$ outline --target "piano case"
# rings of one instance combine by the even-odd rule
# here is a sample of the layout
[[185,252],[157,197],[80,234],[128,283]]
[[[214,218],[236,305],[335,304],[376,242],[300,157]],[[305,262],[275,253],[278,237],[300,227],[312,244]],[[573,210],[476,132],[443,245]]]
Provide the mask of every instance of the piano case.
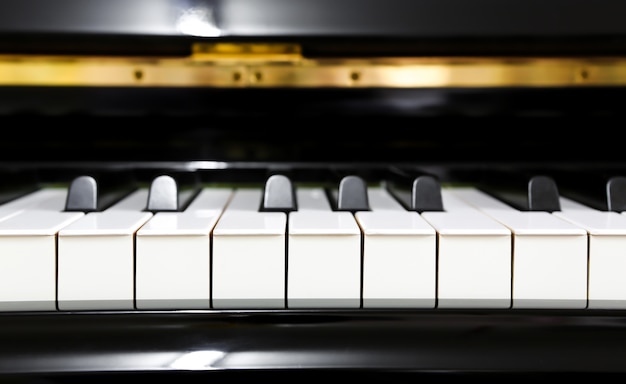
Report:
[[[0,3],[0,109],[3,138],[0,142],[0,165],[5,173],[33,174],[40,183],[67,183],[78,174],[128,169],[143,183],[162,172],[187,171],[225,183],[258,183],[275,169],[315,176],[330,170],[372,172],[407,166],[422,169],[449,183],[478,183],[496,172],[580,171],[578,182],[585,183],[584,174],[624,171],[623,142],[618,137],[626,92],[626,4],[619,0],[521,0],[110,0],[103,2],[84,0],[23,0]],[[130,379],[193,381],[244,379],[283,381],[306,378],[320,380],[347,377],[395,382],[477,378],[484,380],[622,376],[626,371],[626,318],[621,310],[333,309],[0,312],[0,378],[13,382],[64,382]]]

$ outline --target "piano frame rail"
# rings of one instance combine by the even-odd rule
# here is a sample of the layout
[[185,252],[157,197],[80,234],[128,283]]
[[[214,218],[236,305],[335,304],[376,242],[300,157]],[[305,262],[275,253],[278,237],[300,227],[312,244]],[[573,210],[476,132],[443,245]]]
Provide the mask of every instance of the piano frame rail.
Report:
[[577,87],[622,87],[626,85],[626,58],[618,56],[592,57],[505,57],[415,57],[309,58],[297,54],[298,48],[289,48],[290,52],[262,53],[267,44],[225,44],[239,50],[262,50],[261,54],[232,54],[219,47],[216,54],[196,53],[186,57],[145,57],[13,55],[0,55],[0,87],[42,86],[47,87],[130,87],[147,88],[151,87],[220,88],[340,88],[374,89],[379,88],[432,88]]
[[[131,378],[139,374],[149,377],[172,374],[179,380],[185,379],[203,381],[213,377],[228,378],[249,374],[265,374],[276,380],[291,380],[311,374],[332,377],[339,371],[362,377],[385,373],[384,380],[414,380],[416,375],[429,378],[443,374],[447,377],[465,379],[469,376],[499,378],[503,376],[590,375],[626,374],[626,318],[624,310],[470,310],[416,309],[298,310],[107,311],[9,312],[0,313],[0,380],[7,379],[17,382],[44,379],[55,383],[83,379],[108,381],[121,376]],[[166,170],[205,172],[210,176],[215,172],[243,171],[243,175],[287,165],[283,163],[199,161],[157,162],[46,162],[7,162],[4,166],[13,169],[48,171],[55,180],[65,171],[72,173],[76,169],[128,169],[148,172]],[[464,163],[455,164],[422,164],[426,170],[455,182],[466,170],[469,176],[477,176],[474,172],[484,170],[485,163]],[[624,169],[624,162],[611,161],[605,164],[591,163],[540,163],[545,171],[551,165],[557,169]],[[360,168],[366,170],[385,169],[390,163],[332,163],[333,167]],[[290,163],[291,169],[314,170],[331,165],[327,163]],[[505,169],[521,169],[518,163],[499,163]],[[524,162],[532,169],[532,163]]]
[[246,311],[69,312],[49,313],[0,313],[0,376],[23,375],[41,376],[79,374],[234,371],[244,372],[337,371],[490,374],[553,374],[626,373],[626,318],[621,311],[561,310],[380,310]]

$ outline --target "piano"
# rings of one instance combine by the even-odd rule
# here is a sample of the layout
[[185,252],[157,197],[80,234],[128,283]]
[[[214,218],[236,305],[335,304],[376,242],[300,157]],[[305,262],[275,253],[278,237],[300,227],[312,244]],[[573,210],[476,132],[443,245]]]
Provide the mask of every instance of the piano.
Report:
[[626,371],[626,286],[623,244],[626,239],[626,159],[620,133],[626,93],[626,4],[618,0],[359,0],[25,0],[0,2],[0,176],[0,377],[14,383],[170,379],[184,381],[337,379],[338,375],[391,381],[623,377]]

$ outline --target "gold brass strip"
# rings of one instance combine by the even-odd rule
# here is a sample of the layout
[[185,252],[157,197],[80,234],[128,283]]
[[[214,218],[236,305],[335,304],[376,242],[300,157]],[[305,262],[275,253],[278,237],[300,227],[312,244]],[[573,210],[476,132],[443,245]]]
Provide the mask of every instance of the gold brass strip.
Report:
[[250,61],[255,60],[269,62],[277,62],[284,61],[289,62],[298,61],[302,59],[301,47],[297,44],[282,43],[273,43],[269,44],[257,43],[225,43],[197,43],[192,46],[192,59],[197,61],[230,60],[245,60]]
[[262,60],[230,59],[210,59],[202,54],[202,60],[195,56],[184,58],[148,58],[20,56],[0,56],[0,86],[22,86],[163,87],[303,87],[374,88],[378,87],[401,88],[442,87],[541,87],[626,86],[626,58],[532,58],[526,59],[506,58],[422,58],[338,59],[302,59],[291,61],[274,60],[277,56],[258,56]]

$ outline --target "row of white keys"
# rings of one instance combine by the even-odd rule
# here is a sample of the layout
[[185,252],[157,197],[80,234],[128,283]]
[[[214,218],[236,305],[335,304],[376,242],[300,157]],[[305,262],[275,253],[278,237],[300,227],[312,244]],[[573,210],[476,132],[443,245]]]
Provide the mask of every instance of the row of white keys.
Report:
[[[0,311],[48,310],[133,310],[137,298],[140,308],[210,308],[209,288],[210,232],[231,191],[204,190],[184,212],[160,212],[152,223],[153,214],[145,211],[148,189],[139,189],[104,211],[85,214],[81,212],[64,212],[67,190],[59,188],[41,190],[1,206],[0,229],[0,298]],[[181,257],[189,262],[181,266]],[[192,242],[186,241],[187,235],[191,235]]]
[[136,309],[211,309],[211,265],[210,261],[211,247],[211,232],[233,193],[230,188],[204,188],[183,212],[158,212],[142,227],[136,233]]
[[[420,214],[407,211],[384,190],[377,188],[369,190],[371,210],[353,213],[332,211],[323,189],[297,189],[298,210],[288,214],[272,212],[258,212],[261,190],[239,191],[215,228],[213,243],[213,308],[315,308],[359,308],[362,304],[364,308],[434,308],[439,294],[439,308],[467,307],[508,308],[511,303],[511,233],[506,227],[451,194],[444,194],[444,200],[450,211]],[[285,231],[288,235],[286,254],[284,250]],[[441,239],[437,249],[437,232]],[[437,269],[437,257],[441,263]]]
[[2,205],[0,211],[2,216],[0,223],[0,311],[56,310],[56,261],[57,231],[84,216],[83,212],[63,212],[66,196],[66,189],[49,188],[39,190]]
[[481,191],[471,188],[457,188],[453,193],[505,225],[511,230],[513,236],[512,269],[513,273],[512,308],[546,308],[581,309],[587,307],[587,232],[582,228],[549,212],[531,211],[520,211]]
[[332,211],[323,189],[301,188],[296,191],[298,203],[298,210],[289,214],[281,212],[259,212],[262,191],[257,189],[242,189],[236,191],[231,202],[215,227],[213,233],[212,306],[217,309],[248,308],[278,309],[283,308],[360,308],[360,231],[351,213]]
[[363,232],[363,308],[434,308],[436,304],[437,249],[435,229],[416,212],[407,211],[387,192],[381,188],[370,188],[368,192],[371,211],[359,211],[354,214]]
[[571,222],[585,229],[588,235],[588,308],[595,309],[626,309],[626,280],[624,272],[626,268],[626,215],[617,212],[597,210],[561,196],[561,211],[552,213],[555,215]]
[[625,216],[563,204],[563,213],[521,212],[477,190],[470,188],[443,189],[444,212],[408,212],[382,189],[369,189],[371,211],[333,212],[322,189],[297,189],[298,210],[294,212],[259,212],[262,193],[261,189],[236,190],[225,212],[221,213],[231,197],[231,190],[205,189],[184,212],[144,212],[147,190],[140,190],[105,211],[90,213],[63,212],[65,190],[41,191],[9,209],[10,203],[1,206],[0,229],[0,298],[0,311],[56,309],[55,233],[58,233],[58,308],[62,310],[154,309],[355,308],[372,308],[534,308],[579,308],[586,303],[587,260],[586,235],[590,233],[589,307],[594,308],[626,308],[626,285],[618,274],[623,265],[619,252],[626,229]]
[[104,211],[89,213],[59,230],[58,235],[58,310],[134,310],[134,289],[135,279],[134,266],[135,232],[152,217],[152,213],[144,211],[148,193],[147,189],[140,189]]

